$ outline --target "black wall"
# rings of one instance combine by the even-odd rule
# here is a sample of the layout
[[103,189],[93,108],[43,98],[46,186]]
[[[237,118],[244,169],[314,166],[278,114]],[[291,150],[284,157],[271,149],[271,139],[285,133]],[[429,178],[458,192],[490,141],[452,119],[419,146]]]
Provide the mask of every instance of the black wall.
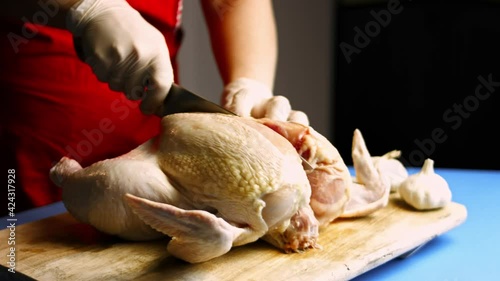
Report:
[[498,136],[500,125],[500,2],[462,1],[391,1],[378,5],[350,6],[339,4],[337,12],[336,56],[333,142],[349,165],[353,129],[359,128],[363,134],[372,155],[380,155],[393,149],[400,149],[403,153],[402,161],[409,166],[421,166],[425,158],[435,159],[435,167],[482,169],[500,169],[500,140]]

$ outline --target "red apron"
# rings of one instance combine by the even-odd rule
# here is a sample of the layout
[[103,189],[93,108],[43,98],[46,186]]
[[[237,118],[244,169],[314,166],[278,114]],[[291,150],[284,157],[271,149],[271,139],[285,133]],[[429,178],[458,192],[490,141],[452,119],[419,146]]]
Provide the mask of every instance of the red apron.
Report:
[[[128,101],[122,93],[111,91],[105,83],[99,82],[89,66],[78,59],[73,48],[72,37],[68,31],[30,23],[16,23],[0,21],[0,86],[3,96],[1,115],[1,128],[2,170],[4,174],[10,169],[15,169],[16,212],[34,207],[41,206],[61,200],[61,190],[52,183],[48,177],[50,168],[63,156],[68,156],[78,161],[83,167],[103,159],[116,157],[129,151],[158,133],[160,119],[155,116],[146,116],[141,113],[136,102]],[[129,0],[130,5],[138,10],[144,18],[162,32],[168,45],[172,61],[174,63],[180,42],[181,33],[179,29],[182,1],[176,0]]]

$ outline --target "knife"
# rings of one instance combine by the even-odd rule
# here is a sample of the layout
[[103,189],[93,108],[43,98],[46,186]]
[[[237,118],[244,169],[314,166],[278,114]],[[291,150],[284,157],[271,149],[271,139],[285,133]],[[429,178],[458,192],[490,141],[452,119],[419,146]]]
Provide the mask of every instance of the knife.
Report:
[[220,113],[232,115],[236,115],[236,114],[212,102],[207,100],[200,96],[174,83],[173,83],[165,99],[161,110],[158,115],[161,117],[175,113],[192,112]]
[[[174,83],[173,83],[163,103],[162,109],[158,115],[161,117],[171,114],[187,112],[221,113],[236,116],[238,115],[212,102],[207,100],[200,96]],[[309,162],[299,155],[302,161],[303,168],[307,171],[314,169]]]

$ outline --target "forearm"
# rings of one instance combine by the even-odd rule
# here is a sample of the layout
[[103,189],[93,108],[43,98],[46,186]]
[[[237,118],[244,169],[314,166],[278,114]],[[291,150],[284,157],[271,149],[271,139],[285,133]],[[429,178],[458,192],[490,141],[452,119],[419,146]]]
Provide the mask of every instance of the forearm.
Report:
[[52,26],[61,28],[65,28],[65,20],[67,12],[78,0],[15,0],[17,1],[10,0],[4,2],[2,8],[0,11],[0,17],[5,20],[14,21],[25,21],[23,18],[30,22]]
[[275,76],[277,57],[277,41],[276,28],[271,0],[203,0],[202,4],[207,24],[209,29],[212,47],[224,84],[228,84],[238,78],[243,77],[254,79],[263,82],[272,89]]

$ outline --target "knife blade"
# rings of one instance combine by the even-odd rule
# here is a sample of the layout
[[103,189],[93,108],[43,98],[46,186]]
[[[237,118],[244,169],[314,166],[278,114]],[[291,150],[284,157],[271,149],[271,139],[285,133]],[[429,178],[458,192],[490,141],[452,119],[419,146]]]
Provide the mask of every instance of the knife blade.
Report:
[[[164,101],[160,114],[157,114],[161,117],[171,114],[180,113],[191,112],[220,113],[238,116],[236,114],[182,87],[174,83],[173,83]],[[307,171],[313,169],[310,163],[301,156],[303,168]]]
[[220,113],[232,115],[236,115],[236,114],[196,94],[174,83],[168,93],[163,103],[162,109],[159,115],[162,117],[170,114],[188,112],[197,112],[216,113]]

